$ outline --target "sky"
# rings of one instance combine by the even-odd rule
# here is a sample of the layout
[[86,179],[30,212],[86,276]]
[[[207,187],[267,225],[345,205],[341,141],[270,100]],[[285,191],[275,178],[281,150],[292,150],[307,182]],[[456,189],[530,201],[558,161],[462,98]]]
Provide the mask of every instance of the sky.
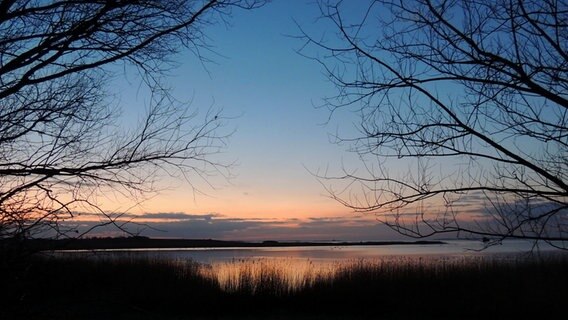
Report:
[[[133,207],[119,201],[105,203],[111,211],[132,213],[135,221],[146,225],[132,225],[131,230],[155,237],[211,238],[253,240],[269,239],[358,240],[389,239],[397,236],[377,223],[374,216],[357,214],[330,198],[322,184],[329,183],[315,178],[313,172],[338,172],[342,167],[355,168],[359,165],[357,155],[347,152],[348,146],[331,143],[334,134],[350,136],[359,117],[353,112],[340,112],[329,119],[330,113],[320,107],[323,98],[336,94],[336,88],[327,80],[322,68],[319,64],[297,53],[304,42],[294,36],[301,34],[299,27],[315,36],[333,32],[317,20],[320,15],[319,9],[313,1],[295,0],[291,1],[274,1],[261,8],[250,11],[236,10],[228,20],[229,25],[219,24],[208,27],[205,31],[211,45],[211,52],[203,52],[210,62],[201,62],[190,52],[184,51],[174,57],[176,66],[163,81],[172,88],[172,95],[181,101],[191,101],[191,106],[203,114],[211,107],[223,109],[223,114],[231,118],[222,130],[233,132],[222,154],[214,155],[212,160],[233,164],[228,179],[220,175],[209,177],[205,181],[195,176],[190,185],[183,179],[164,179],[161,183],[163,190],[149,199]],[[124,117],[133,119],[142,112],[147,94],[134,76],[122,75],[117,80]],[[113,233],[111,229],[101,229],[99,233]]]

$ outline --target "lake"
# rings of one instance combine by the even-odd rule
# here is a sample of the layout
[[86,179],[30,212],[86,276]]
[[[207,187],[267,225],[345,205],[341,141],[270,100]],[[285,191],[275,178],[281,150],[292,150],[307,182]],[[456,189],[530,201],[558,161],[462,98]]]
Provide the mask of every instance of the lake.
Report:
[[531,251],[546,254],[561,252],[548,245],[540,244],[538,248],[533,248],[533,243],[524,241],[505,241],[502,245],[493,246],[482,251],[483,243],[478,241],[451,240],[441,244],[372,245],[338,246],[260,247],[210,248],[127,249],[85,250],[58,251],[51,254],[66,257],[86,257],[96,259],[146,259],[169,262],[177,265],[198,262],[201,275],[217,281],[222,289],[229,291],[239,291],[245,281],[245,285],[262,286],[268,275],[276,275],[289,290],[295,290],[324,278],[331,279],[341,270],[359,264],[380,266],[385,264],[396,265],[420,264],[427,265],[478,263],[486,259],[496,259],[504,261],[513,261]]
[[229,262],[235,260],[260,259],[276,259],[281,258],[325,262],[367,259],[377,259],[389,257],[443,257],[477,256],[523,254],[531,251],[535,251],[547,253],[557,251],[554,247],[544,243],[539,243],[538,247],[534,247],[532,242],[517,240],[504,241],[501,245],[492,246],[482,251],[483,245],[482,241],[456,240],[448,240],[443,244],[429,244],[425,245],[417,244],[393,245],[334,246],[276,247],[257,247],[205,248],[126,249],[88,250],[57,251],[55,255],[72,256],[81,256],[85,255],[110,258],[119,257],[162,259],[173,260],[191,260],[199,263],[210,264],[220,262]]

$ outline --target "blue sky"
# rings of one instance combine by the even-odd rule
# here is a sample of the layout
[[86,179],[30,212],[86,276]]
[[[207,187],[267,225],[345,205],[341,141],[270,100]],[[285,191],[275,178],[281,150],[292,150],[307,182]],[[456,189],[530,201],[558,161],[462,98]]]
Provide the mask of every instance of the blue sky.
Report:
[[[223,130],[234,131],[224,152],[213,157],[215,161],[236,163],[231,170],[232,178],[228,180],[221,176],[206,178],[213,187],[197,178],[191,182],[204,194],[197,193],[183,180],[166,179],[162,184],[168,187],[152,198],[132,208],[116,203],[112,210],[119,212],[128,208],[135,214],[146,214],[182,213],[190,216],[203,215],[223,223],[239,221],[236,225],[247,226],[232,233],[209,226],[209,238],[263,238],[280,232],[279,238],[318,238],[301,227],[317,225],[319,236],[325,238],[374,239],[392,237],[392,233],[385,233],[385,228],[377,228],[373,217],[360,217],[330,198],[318,180],[309,171],[338,173],[342,166],[354,169],[360,165],[357,156],[345,151],[348,147],[330,143],[335,133],[345,136],[353,135],[358,118],[357,114],[347,111],[337,113],[330,119],[328,110],[316,107],[322,104],[322,98],[334,95],[337,90],[327,79],[321,66],[296,52],[303,44],[302,40],[294,37],[300,34],[299,26],[307,32],[320,36],[333,31],[326,29],[326,24],[317,20],[320,15],[319,7],[312,1],[284,1],[280,0],[253,11],[236,10],[228,21],[229,25],[219,24],[208,27],[204,32],[209,38],[211,52],[203,51],[204,56],[212,61],[201,63],[192,52],[182,52],[175,57],[176,66],[163,81],[171,87],[174,97],[182,101],[191,101],[191,107],[203,113],[210,107],[222,109],[225,116],[232,117]],[[148,94],[132,74],[122,75],[118,73],[117,86],[121,88],[120,98],[125,120],[134,119],[142,110]],[[202,232],[197,233],[187,224],[197,223],[193,217],[180,224],[166,223],[159,228],[165,237],[206,237]],[[354,225],[347,224],[351,218],[359,221]],[[352,229],[362,228],[358,233]],[[285,230],[292,231],[287,236]]]
[[[230,118],[218,134],[232,133],[225,149],[209,158],[212,162],[232,163],[229,179],[222,175],[201,177],[193,176],[187,181],[165,177],[157,187],[161,190],[149,199],[133,206],[109,195],[104,202],[110,212],[134,214],[156,228],[144,229],[147,235],[169,237],[200,237],[230,239],[333,239],[354,240],[394,238],[393,233],[378,225],[372,214],[358,215],[330,198],[323,184],[340,192],[348,181],[318,180],[310,171],[330,176],[341,175],[344,169],[364,177],[385,176],[390,179],[423,179],[431,186],[476,183],[500,172],[486,161],[467,158],[406,157],[401,159],[397,145],[388,145],[379,151],[384,155],[377,159],[370,153],[366,154],[365,163],[355,154],[346,150],[351,146],[332,144],[334,134],[344,138],[360,136],[356,128],[361,122],[358,112],[371,112],[367,119],[372,131],[378,123],[387,125],[392,114],[376,107],[376,103],[384,103],[385,94],[368,96],[369,106],[353,104],[330,115],[328,109],[316,107],[324,104],[324,98],[338,94],[337,88],[328,80],[324,68],[313,59],[301,55],[296,51],[323,59],[336,75],[345,72],[347,81],[364,79],[367,74],[374,79],[380,78],[383,70],[356,55],[326,58],[326,50],[303,46],[305,42],[297,37],[304,31],[321,43],[332,43],[331,47],[343,47],[337,42],[336,27],[323,20],[317,3],[311,0],[278,0],[252,11],[235,10],[226,22],[207,26],[204,30],[209,47],[201,51],[203,61],[189,50],[180,52],[173,57],[174,66],[162,79],[164,84],[172,88],[171,94],[179,100],[190,103],[191,110],[200,111],[195,124],[210,108],[223,110],[223,115]],[[112,87],[123,110],[123,124],[128,127],[144,110],[149,93],[133,72],[117,70]],[[390,90],[387,95],[395,114],[411,108],[420,123],[420,117],[437,120],[446,116],[430,105],[431,101],[414,92]],[[467,113],[468,91],[456,82],[436,82],[423,84],[429,91],[446,104]],[[481,130],[520,153],[543,154],[538,142],[532,145],[526,137],[519,139],[506,130],[499,132],[500,123],[489,120],[479,124]],[[389,14],[384,8],[375,7],[363,31],[367,37],[357,33],[359,45],[372,47],[391,31],[400,34],[399,24],[376,25],[375,15]],[[384,199],[384,190],[370,182],[362,192],[355,184],[339,195],[349,203],[356,203],[350,195],[364,195],[362,207],[373,206],[377,199]],[[443,195],[421,201],[416,207],[404,207],[404,213],[447,213]],[[351,21],[360,22],[369,1],[342,1],[341,15],[346,26]],[[461,204],[470,203],[465,217],[477,216],[484,204],[473,201],[476,194],[454,195]],[[431,71],[426,65],[407,63],[398,56],[380,56],[398,67]],[[474,139],[473,147],[490,153],[492,149]],[[345,67],[341,58],[356,60],[360,64]],[[403,124],[413,126],[412,120],[404,119]],[[550,119],[556,119],[558,114],[549,113]],[[414,22],[407,25],[414,31]]]

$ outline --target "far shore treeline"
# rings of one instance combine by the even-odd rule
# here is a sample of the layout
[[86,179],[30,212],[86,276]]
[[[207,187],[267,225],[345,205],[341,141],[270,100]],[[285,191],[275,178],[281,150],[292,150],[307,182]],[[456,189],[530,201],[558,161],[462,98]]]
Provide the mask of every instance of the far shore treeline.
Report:
[[6,248],[15,246],[24,246],[29,250],[34,251],[57,250],[86,250],[109,249],[178,248],[217,248],[240,247],[288,247],[311,246],[359,246],[363,245],[368,246],[391,245],[420,245],[445,244],[441,241],[361,241],[357,242],[337,241],[320,241],[316,242],[304,241],[279,241],[269,240],[256,242],[248,241],[234,241],[207,239],[157,239],[141,236],[132,236],[130,237],[78,238],[62,239],[28,239],[24,241],[16,239],[6,239],[0,240],[0,248]]

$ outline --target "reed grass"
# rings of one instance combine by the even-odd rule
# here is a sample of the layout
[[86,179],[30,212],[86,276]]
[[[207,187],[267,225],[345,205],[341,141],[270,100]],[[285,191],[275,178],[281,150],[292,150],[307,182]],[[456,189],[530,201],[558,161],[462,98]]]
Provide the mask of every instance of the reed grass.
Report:
[[317,262],[307,259],[299,259],[286,258],[282,259],[240,259],[227,262],[221,262],[212,264],[201,269],[203,276],[216,281],[221,289],[229,293],[235,293],[255,295],[274,295],[279,296],[292,294],[312,286],[319,281],[325,281],[333,276],[339,264],[332,262]]
[[3,265],[0,271],[4,275],[0,308],[0,319],[231,319],[296,318],[300,316],[317,319],[364,319],[461,318],[546,318],[558,312],[565,312],[565,304],[568,299],[568,259],[564,254],[544,259],[529,259],[525,257],[511,257],[507,259],[493,259],[485,257],[472,257],[388,258],[377,260],[354,260],[341,263],[291,259],[270,259],[240,260],[204,265],[189,261],[179,261],[137,259],[36,258],[16,265]]

